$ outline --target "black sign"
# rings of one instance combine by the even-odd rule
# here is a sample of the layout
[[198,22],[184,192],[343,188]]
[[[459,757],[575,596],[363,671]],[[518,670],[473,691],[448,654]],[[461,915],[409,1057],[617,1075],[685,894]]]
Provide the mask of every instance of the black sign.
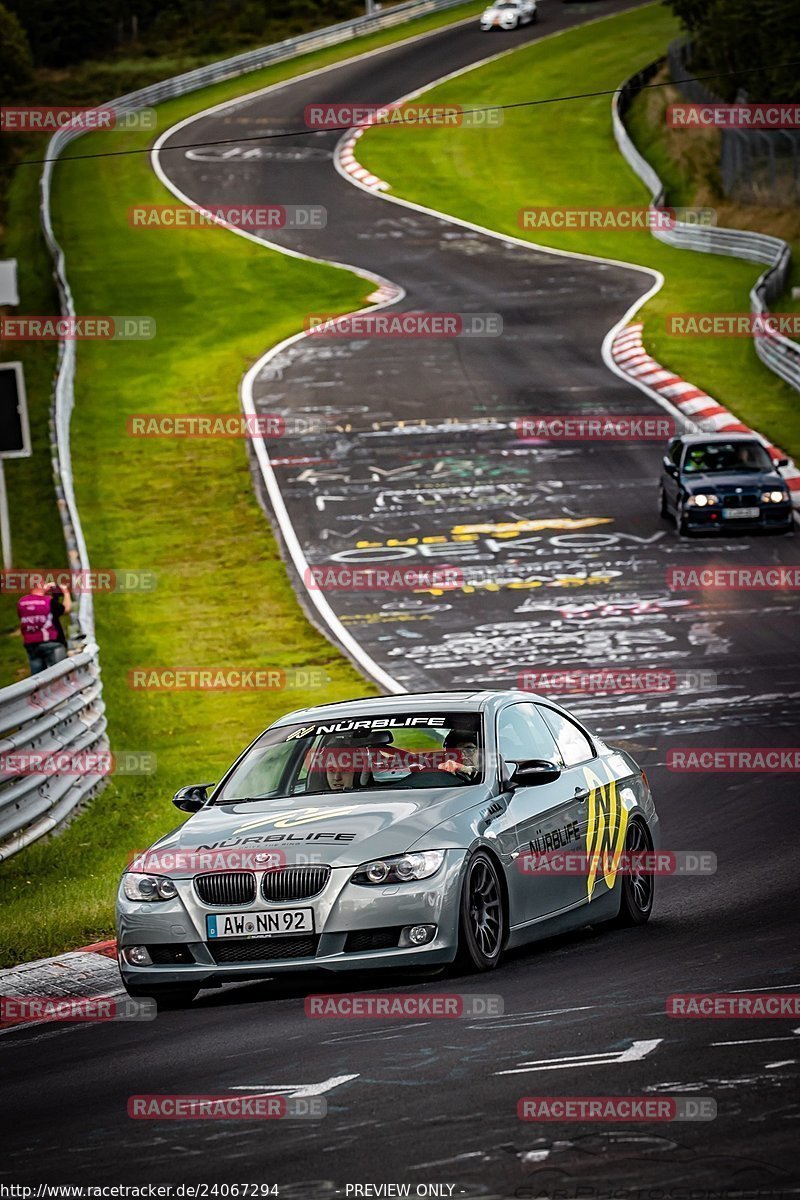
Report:
[[0,364],[0,457],[22,457],[31,455],[29,437],[23,371],[21,362]]

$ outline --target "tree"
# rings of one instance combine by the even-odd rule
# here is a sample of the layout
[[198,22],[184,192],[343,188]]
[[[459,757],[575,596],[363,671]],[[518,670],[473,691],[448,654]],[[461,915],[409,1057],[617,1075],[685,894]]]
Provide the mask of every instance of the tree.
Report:
[[4,98],[15,99],[24,94],[32,78],[33,72],[33,61],[27,37],[18,17],[0,4],[0,44],[4,48],[0,60],[0,93]]
[[707,86],[725,98],[733,98],[739,89],[744,89],[751,101],[793,100],[797,98],[799,70],[796,64],[800,58],[800,25],[796,0],[700,0],[666,0],[695,44],[695,66],[705,74],[720,72],[719,78],[707,80]]

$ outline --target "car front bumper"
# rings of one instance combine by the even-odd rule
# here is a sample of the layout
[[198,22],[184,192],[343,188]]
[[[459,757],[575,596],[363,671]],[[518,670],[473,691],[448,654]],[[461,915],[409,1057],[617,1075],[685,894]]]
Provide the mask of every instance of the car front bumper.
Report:
[[721,507],[713,506],[701,508],[687,505],[684,510],[687,525],[690,529],[731,532],[736,529],[749,531],[760,530],[786,530],[793,526],[793,508],[791,503],[760,506],[759,517],[746,519],[723,516]]
[[[257,899],[253,904],[238,906],[239,911],[273,911],[289,908],[311,908],[314,915],[314,934],[208,940],[206,933],[206,916],[226,911],[237,912],[237,906],[209,906],[199,899],[191,878],[175,879],[178,895],[170,901],[142,902],[127,900],[120,887],[117,905],[117,927],[120,971],[125,985],[145,992],[148,986],[188,985],[203,987],[285,973],[327,970],[339,972],[446,964],[454,959],[457,949],[461,882],[466,851],[448,850],[440,870],[428,880],[373,888],[350,883],[354,867],[333,868],[326,886],[318,896],[276,904]],[[415,925],[436,926],[432,940],[421,946],[398,945],[401,929]],[[140,966],[127,962],[124,952],[132,946],[145,946],[154,962]],[[231,954],[237,961],[226,961]]]

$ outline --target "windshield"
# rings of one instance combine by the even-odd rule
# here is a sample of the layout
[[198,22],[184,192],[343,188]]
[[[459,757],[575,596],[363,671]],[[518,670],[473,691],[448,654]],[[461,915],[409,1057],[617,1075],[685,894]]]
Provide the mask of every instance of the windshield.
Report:
[[298,795],[407,787],[421,788],[464,786],[480,781],[482,754],[481,717],[474,713],[396,713],[364,718],[291,725],[268,730],[251,747],[215,799],[216,804]]
[[685,473],[716,472],[760,472],[773,470],[772,461],[763,446],[757,441],[745,442],[714,442],[691,445],[687,450],[683,469]]

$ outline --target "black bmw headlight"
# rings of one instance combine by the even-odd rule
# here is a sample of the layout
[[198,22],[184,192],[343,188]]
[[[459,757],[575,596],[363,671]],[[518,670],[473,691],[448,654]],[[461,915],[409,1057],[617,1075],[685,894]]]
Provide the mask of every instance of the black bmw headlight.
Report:
[[441,850],[434,851],[412,852],[402,855],[373,860],[359,866],[351,878],[352,883],[370,886],[401,883],[425,879],[435,874],[443,864],[445,852]]

